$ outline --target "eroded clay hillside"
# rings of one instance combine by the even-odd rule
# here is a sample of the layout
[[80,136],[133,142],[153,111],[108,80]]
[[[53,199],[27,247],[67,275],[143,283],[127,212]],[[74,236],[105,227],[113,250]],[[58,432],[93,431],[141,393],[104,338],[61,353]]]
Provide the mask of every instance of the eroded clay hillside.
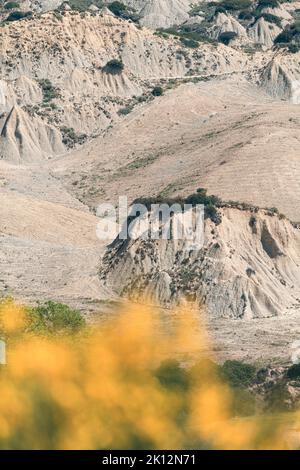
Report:
[[[232,8],[209,6],[210,32],[194,31],[193,26],[187,26],[182,30],[174,28],[164,32],[151,30],[140,26],[138,17],[135,21],[123,18],[120,12],[107,8],[82,11],[72,10],[64,4],[55,12],[42,13],[35,8],[32,15],[10,21],[4,18],[0,32],[1,45],[0,58],[1,67],[0,90],[0,126],[1,130],[0,157],[8,161],[32,161],[65,154],[71,149],[82,145],[107,129],[137,106],[153,101],[153,89],[157,87],[170,88],[184,81],[197,81],[242,73],[248,80],[267,91],[271,96],[288,100],[297,104],[299,100],[299,81],[298,54],[296,50],[297,34],[291,36],[290,42],[277,44],[265,44],[266,48],[260,48],[257,37],[251,38],[251,49],[238,39],[222,40],[222,34],[229,34],[233,28]],[[287,24],[297,25],[295,18],[291,14]],[[285,5],[279,5],[275,12],[286,12]],[[273,24],[273,36],[280,32]],[[191,18],[195,18],[197,10],[190,11]],[[261,15],[258,22],[266,21]],[[16,13],[13,7],[11,14]],[[295,49],[291,53],[290,46]]]
[[[200,303],[206,303],[211,318],[242,321],[274,317],[296,318],[300,285],[299,260],[299,230],[296,222],[300,220],[299,196],[300,53],[298,49],[298,2],[279,3],[275,0],[203,2],[180,0],[142,1],[124,0],[124,6],[113,2],[53,2],[40,0],[1,5],[0,50],[0,192],[3,203],[0,210],[1,293],[31,300],[55,298],[89,309],[92,305],[118,299],[134,287],[144,288],[165,306],[190,295]],[[230,203],[221,208],[222,220],[218,226],[206,221],[206,238],[204,250],[182,258],[181,248],[171,243],[145,246],[140,242],[108,247],[96,237],[96,208],[102,202],[118,203],[118,196],[127,195],[129,203],[140,197],[175,197],[188,195],[200,187]],[[256,233],[250,225],[251,217],[256,217]]]
[[[219,210],[218,222],[207,218],[205,224],[204,246],[195,250],[190,240],[155,240],[147,239],[142,235],[137,239],[125,240],[116,240],[109,248],[104,258],[100,273],[101,278],[117,293],[136,298],[144,294],[158,304],[169,306],[185,298],[205,305],[212,317],[238,318],[249,319],[288,314],[289,310],[294,310],[300,306],[300,288],[299,284],[300,270],[300,231],[287,220],[269,211],[228,207]],[[173,217],[172,224],[176,224]]]
[[55,173],[77,196],[95,210],[100,201],[112,201],[117,204],[119,195],[127,195],[130,202],[139,197],[154,196],[160,194],[168,198],[178,194],[189,194],[199,187],[207,188],[211,194],[216,194],[226,201],[231,200],[253,204],[259,207],[275,207],[293,221],[300,221],[299,199],[300,195],[299,182],[300,164],[299,159],[300,145],[299,136],[300,108],[287,101],[274,100],[265,92],[245,79],[242,73],[237,75],[203,82],[183,84],[166,91],[164,95],[146,104],[139,106],[112,128],[85,147],[85,152],[81,149],[65,158],[53,163]]
[[[127,112],[135,105],[151,99],[153,86],[162,79],[182,78],[186,76],[203,74],[207,75],[233,72],[244,69],[247,57],[225,46],[215,47],[206,45],[196,51],[181,46],[179,40],[162,38],[129,22],[117,18],[106,10],[97,14],[72,12],[66,12],[59,16],[53,13],[47,13],[35,18],[26,19],[3,25],[0,31],[1,49],[0,53],[1,71],[0,96],[1,122],[1,158],[10,161],[30,161],[62,154],[100,133]],[[113,60],[121,62],[121,70],[117,66],[107,65]]]

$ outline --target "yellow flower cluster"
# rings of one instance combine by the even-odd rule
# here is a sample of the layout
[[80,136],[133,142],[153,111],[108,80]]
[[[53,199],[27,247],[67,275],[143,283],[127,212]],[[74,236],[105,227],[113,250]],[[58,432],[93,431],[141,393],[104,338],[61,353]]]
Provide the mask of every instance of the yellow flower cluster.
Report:
[[199,353],[209,349],[204,328],[199,326],[198,316],[186,309],[169,313],[175,326],[163,332],[157,312],[145,307],[129,304],[102,325],[90,327],[75,335],[63,337],[37,336],[21,332],[25,317],[23,308],[8,301],[0,306],[0,321],[7,334],[12,334],[13,339],[7,342],[7,364],[0,367],[0,448],[19,449],[108,449],[119,448],[128,449],[145,448],[163,449],[206,448],[229,449],[262,448],[285,448],[287,444],[285,425],[266,421],[263,417],[234,419],[231,412],[232,392],[218,377],[210,361],[203,361],[200,370],[196,367],[188,387],[167,387],[159,380],[155,371],[164,360],[172,358],[197,357]]

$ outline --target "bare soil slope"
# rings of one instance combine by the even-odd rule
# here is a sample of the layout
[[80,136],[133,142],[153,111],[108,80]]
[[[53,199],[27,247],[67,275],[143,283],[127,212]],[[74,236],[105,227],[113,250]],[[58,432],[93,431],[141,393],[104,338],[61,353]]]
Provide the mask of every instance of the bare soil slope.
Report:
[[[177,249],[171,245],[167,255],[163,246],[156,247],[155,258],[146,265],[134,246],[122,247],[124,258],[118,268],[118,253],[106,250],[105,244],[96,238],[96,206],[103,201],[117,203],[118,195],[128,195],[129,202],[140,196],[189,194],[200,186],[225,199],[262,207],[276,207],[293,221],[300,221],[299,107],[300,97],[299,52],[291,53],[288,47],[274,47],[275,37],[297,20],[298,2],[265,9],[248,21],[239,18],[239,12],[210,11],[210,5],[190,15],[188,1],[128,2],[142,12],[139,24],[118,18],[106,9],[99,11],[94,9],[81,13],[65,8],[61,11],[39,13],[58,6],[58,2],[36,2],[34,9],[37,13],[20,21],[7,22],[1,15],[0,44],[0,194],[2,203],[0,210],[0,293],[31,301],[52,298],[88,309],[95,303],[115,299],[135,282],[136,270],[147,277],[147,287],[165,307],[190,292],[199,302],[206,301],[212,328],[222,349],[237,356],[286,355],[285,345],[297,336],[300,281],[299,264],[299,230],[287,220],[264,211],[257,212],[257,233],[252,233],[249,223],[252,213],[230,208],[223,209],[223,222],[217,228],[207,225],[206,252],[187,260],[188,272],[183,285],[181,265],[174,257]],[[184,25],[199,33],[203,25],[206,37],[192,43],[181,33]],[[156,28],[160,21],[164,27],[181,23],[175,33],[157,33],[142,24]],[[112,72],[108,64],[114,59],[123,65],[120,70]],[[236,33],[226,45],[221,42],[223,33]],[[177,283],[176,296],[170,286]]]
[[[300,145],[298,129],[300,120],[299,106],[273,99],[257,87],[240,77],[182,85],[154,101],[149,105],[140,107],[84,150],[54,163],[58,173],[62,170],[64,177],[72,176],[69,186],[74,188],[78,196],[92,206],[106,199],[117,201],[117,196],[125,194],[132,200],[137,197],[159,194],[172,195],[180,193],[187,194],[199,187],[207,187],[210,193],[217,194],[224,199],[251,203],[260,207],[276,207],[293,221],[300,221],[300,207],[298,202],[300,197],[300,164],[299,159]],[[81,174],[79,179],[77,172],[80,168]],[[74,178],[71,171],[76,171]]]

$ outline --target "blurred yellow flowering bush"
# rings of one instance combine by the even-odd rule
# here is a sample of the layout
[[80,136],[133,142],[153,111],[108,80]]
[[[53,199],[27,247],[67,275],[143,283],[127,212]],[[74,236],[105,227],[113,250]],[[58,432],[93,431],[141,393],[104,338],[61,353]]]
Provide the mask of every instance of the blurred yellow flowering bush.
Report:
[[218,376],[215,365],[209,360],[202,360],[192,367],[181,367],[177,360],[178,354],[188,352],[192,355],[208,348],[205,332],[198,326],[194,313],[186,309],[170,313],[175,319],[175,328],[170,332],[162,332],[157,323],[156,313],[145,307],[129,304],[100,326],[87,327],[77,316],[67,312],[67,323],[63,325],[60,309],[53,304],[44,311],[51,332],[57,331],[61,334],[39,334],[47,330],[40,325],[42,313],[16,305],[11,299],[0,303],[0,322],[2,335],[7,341],[7,365],[1,365],[0,373],[0,448],[5,449],[174,449],[197,448],[235,449],[254,448],[285,448],[286,444],[282,425],[264,422],[263,417],[248,419],[234,419],[232,411],[233,392]]

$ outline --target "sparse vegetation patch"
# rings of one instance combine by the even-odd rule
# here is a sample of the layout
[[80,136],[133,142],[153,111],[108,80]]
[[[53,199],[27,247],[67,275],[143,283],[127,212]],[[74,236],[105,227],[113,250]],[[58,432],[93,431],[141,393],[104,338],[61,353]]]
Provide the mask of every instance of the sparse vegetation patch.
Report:
[[38,83],[42,90],[43,96],[43,101],[44,103],[48,103],[52,101],[54,99],[58,97],[58,93],[56,88],[53,86],[50,80],[46,78],[47,79],[42,79],[38,80]]
[[217,196],[211,195],[207,195],[207,190],[203,188],[199,188],[196,193],[191,194],[190,196],[184,197],[181,196],[170,198],[159,195],[155,197],[141,198],[136,199],[134,202],[136,204],[140,203],[146,206],[149,211],[151,209],[151,205],[156,204],[168,204],[170,207],[174,204],[180,205],[183,209],[185,204],[189,204],[194,207],[198,204],[203,204],[205,212],[205,217],[210,219],[218,225],[221,221],[221,216],[217,208],[221,205],[221,200]]
[[30,11],[24,11],[26,12],[20,11],[14,11],[9,14],[9,15],[6,19],[6,21],[10,22],[17,21],[22,19],[27,18],[32,16],[32,12]]
[[81,12],[87,11],[91,5],[94,5],[99,8],[99,9],[103,7],[103,1],[101,0],[68,0],[68,5],[72,8],[70,9],[75,10]]
[[109,61],[108,61],[104,68],[104,71],[109,74],[116,75],[117,75],[121,74],[124,69],[124,65],[122,61],[122,60],[117,59],[113,59]]
[[81,145],[86,141],[87,137],[87,135],[83,133],[76,133],[74,129],[75,128],[69,128],[64,126],[60,128],[63,137],[62,142],[69,148],[73,148],[76,144]]
[[5,3],[4,8],[5,10],[9,10],[19,8],[19,6],[20,6],[18,2],[11,1],[13,2],[9,2]]
[[109,10],[114,14],[119,17],[123,19],[130,20],[136,22],[139,18],[134,9],[129,7],[118,1],[114,1],[108,5]]
[[224,32],[219,35],[219,41],[226,45],[230,45],[228,44],[237,37],[237,33],[233,31],[226,31],[228,32]]

